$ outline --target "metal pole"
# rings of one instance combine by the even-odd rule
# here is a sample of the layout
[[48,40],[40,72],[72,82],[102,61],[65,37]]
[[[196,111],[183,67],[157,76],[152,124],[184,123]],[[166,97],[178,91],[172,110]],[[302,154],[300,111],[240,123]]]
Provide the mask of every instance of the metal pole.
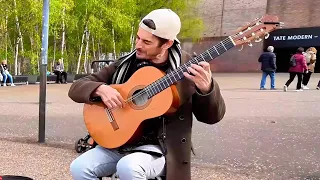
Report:
[[48,41],[49,20],[49,0],[43,0],[43,8],[42,37],[41,59],[40,70],[40,86],[39,111],[39,133],[38,140],[41,144],[45,142],[45,125],[46,105],[46,88],[47,80],[46,76],[47,66],[47,61]]

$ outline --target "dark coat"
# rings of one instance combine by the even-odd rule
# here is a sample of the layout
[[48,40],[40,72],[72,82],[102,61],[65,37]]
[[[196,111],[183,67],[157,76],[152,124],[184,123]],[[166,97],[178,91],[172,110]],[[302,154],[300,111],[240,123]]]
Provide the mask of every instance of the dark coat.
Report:
[[272,52],[265,52],[261,54],[258,61],[261,62],[261,70],[264,71],[276,71],[277,67],[276,66],[276,55]]
[[[214,124],[220,121],[224,117],[226,109],[224,100],[221,95],[219,87],[216,81],[213,80],[212,91],[206,95],[201,94],[196,91],[195,84],[186,79],[182,79],[177,85],[177,87],[180,97],[181,104],[177,111],[171,116],[167,118],[166,133],[165,145],[167,149],[166,160],[166,176],[167,180],[191,180],[191,169],[190,165],[191,157],[191,150],[192,142],[191,144],[192,121],[192,114],[193,112],[198,121],[208,124]],[[107,67],[106,67],[100,71],[78,80],[72,84],[68,94],[71,99],[79,103],[90,103],[90,97],[97,87],[110,81],[110,79],[115,71],[118,63],[114,63]],[[158,133],[163,133],[161,127]],[[187,57],[184,54],[183,57]]]

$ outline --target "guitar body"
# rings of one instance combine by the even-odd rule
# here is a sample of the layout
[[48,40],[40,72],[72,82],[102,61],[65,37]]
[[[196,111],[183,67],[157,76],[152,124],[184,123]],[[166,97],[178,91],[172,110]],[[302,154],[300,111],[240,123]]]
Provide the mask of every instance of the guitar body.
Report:
[[[107,110],[103,102],[84,105],[83,112],[85,124],[91,137],[101,146],[107,148],[116,148],[123,145],[133,138],[134,134],[138,134],[137,130],[142,122],[148,119],[175,112],[179,105],[179,96],[176,87],[173,85],[149,99],[146,96],[147,94],[140,96],[133,101],[128,103],[122,108]],[[137,96],[140,90],[152,83],[158,79],[164,76],[164,73],[156,68],[151,66],[147,66],[140,69],[134,73],[126,83],[122,84],[110,85],[120,93],[124,100],[129,99],[134,96]]]

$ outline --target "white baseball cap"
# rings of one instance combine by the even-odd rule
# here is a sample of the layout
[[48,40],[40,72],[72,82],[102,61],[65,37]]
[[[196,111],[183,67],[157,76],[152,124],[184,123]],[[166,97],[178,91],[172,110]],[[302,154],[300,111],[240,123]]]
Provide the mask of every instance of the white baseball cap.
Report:
[[[177,40],[177,35],[179,34],[181,27],[181,22],[179,16],[174,12],[170,9],[157,9],[152,11],[142,19],[139,25],[141,28],[151,33],[156,36],[166,39],[171,40],[175,40],[179,42],[178,38]],[[145,25],[143,22],[144,19],[150,19],[155,23],[156,29],[154,30]]]

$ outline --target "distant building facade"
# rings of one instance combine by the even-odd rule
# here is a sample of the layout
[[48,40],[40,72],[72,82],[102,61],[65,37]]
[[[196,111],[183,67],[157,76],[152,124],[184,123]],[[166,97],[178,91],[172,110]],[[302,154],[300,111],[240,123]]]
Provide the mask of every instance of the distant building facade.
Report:
[[[307,48],[314,45],[320,52],[320,13],[317,13],[317,9],[320,9],[320,1],[310,0],[240,0],[202,0],[199,10],[203,19],[206,29],[200,42],[196,43],[186,40],[182,40],[182,45],[183,49],[189,52],[193,52],[200,53],[204,51],[233,33],[240,27],[252,21],[256,18],[266,14],[277,15],[280,21],[286,24],[281,30],[277,30],[271,33],[269,38],[258,43],[253,43],[253,47],[245,46],[242,51],[238,51],[241,47],[236,47],[210,62],[213,72],[256,72],[260,71],[260,65],[257,61],[258,57],[268,45],[273,45],[276,49],[275,53],[279,53],[279,57],[277,60],[277,64],[279,63],[281,71],[286,71],[287,58],[297,47],[301,46]],[[315,69],[320,69],[320,64]]]

